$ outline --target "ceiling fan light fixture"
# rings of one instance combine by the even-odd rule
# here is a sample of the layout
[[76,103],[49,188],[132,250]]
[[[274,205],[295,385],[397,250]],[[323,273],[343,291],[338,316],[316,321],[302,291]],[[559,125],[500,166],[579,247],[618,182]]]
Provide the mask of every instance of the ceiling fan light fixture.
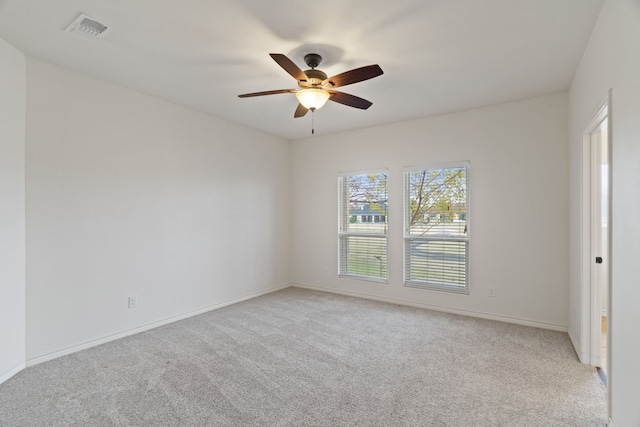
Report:
[[305,88],[307,89],[302,89],[296,92],[296,97],[302,106],[310,110],[315,110],[321,108],[327,101],[330,97],[330,94],[326,90],[315,88]]

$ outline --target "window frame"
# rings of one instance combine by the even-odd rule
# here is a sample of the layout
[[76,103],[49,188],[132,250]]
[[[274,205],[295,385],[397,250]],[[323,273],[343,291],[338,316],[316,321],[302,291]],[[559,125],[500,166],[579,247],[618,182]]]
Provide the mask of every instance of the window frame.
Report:
[[[403,254],[403,260],[404,286],[414,288],[469,295],[470,285],[470,264],[469,253],[471,233],[470,218],[470,161],[465,161],[422,165],[404,168],[404,186],[403,197],[404,213],[403,218],[404,224],[403,243],[404,247]],[[466,202],[465,219],[466,231],[465,236],[458,237],[454,236],[420,236],[412,235],[410,220],[411,210],[410,205],[411,201],[410,192],[411,191],[409,177],[412,172],[448,169],[463,167],[466,171],[465,195]],[[430,242],[465,242],[464,254],[465,264],[464,270],[465,274],[465,282],[463,286],[438,282],[431,282],[427,280],[411,280],[411,247],[413,241]]]
[[[338,277],[343,278],[385,284],[389,283],[388,261],[389,211],[389,173],[388,169],[371,169],[371,170],[347,172],[338,173]],[[347,225],[350,221],[351,216],[348,210],[348,204],[345,204],[347,187],[345,184],[348,177],[366,175],[371,175],[374,174],[382,174],[386,175],[386,190],[387,201],[386,205],[387,209],[384,215],[384,221],[376,223],[374,220],[374,215],[370,215],[371,221],[366,221],[362,223],[379,224],[386,224],[385,233],[369,233],[358,231],[349,231]],[[343,270],[345,267],[348,271],[348,261],[347,263],[348,252],[345,253],[344,249],[347,245],[344,243],[351,237],[384,239],[384,251],[385,255],[384,268],[385,273],[384,277],[355,274]]]

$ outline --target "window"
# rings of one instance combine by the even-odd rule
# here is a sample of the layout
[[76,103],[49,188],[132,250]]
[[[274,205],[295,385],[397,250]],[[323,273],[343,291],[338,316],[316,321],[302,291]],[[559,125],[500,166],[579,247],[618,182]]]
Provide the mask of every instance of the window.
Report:
[[366,280],[387,282],[387,236],[388,228],[387,171],[358,174],[345,174],[339,177],[339,276],[344,277],[350,277]]
[[405,168],[405,286],[423,288],[468,294],[469,215],[468,208],[468,162],[437,167],[419,168]]

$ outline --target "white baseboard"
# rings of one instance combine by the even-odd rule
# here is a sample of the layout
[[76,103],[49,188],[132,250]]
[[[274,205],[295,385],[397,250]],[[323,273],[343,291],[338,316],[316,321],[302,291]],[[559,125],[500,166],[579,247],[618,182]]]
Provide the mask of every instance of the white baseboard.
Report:
[[6,381],[15,375],[19,372],[26,368],[26,362],[25,364],[24,362],[13,368],[7,372],[1,375],[0,376],[0,384],[4,383]]
[[487,313],[465,310],[444,306],[421,303],[413,301],[388,297],[382,297],[363,293],[340,290],[336,289],[297,283],[292,283],[290,286],[308,289],[339,294],[401,305],[409,306],[473,317],[499,321],[509,323],[540,328],[545,329],[562,332],[568,332],[567,326],[541,322]]
[[615,427],[613,420],[610,418],[608,422],[607,427]]
[[581,363],[585,363],[584,360],[584,355],[583,355],[580,347],[575,339],[575,338],[571,330],[569,328],[568,333],[569,337],[578,358]]
[[128,330],[118,333],[93,340],[25,361],[27,367],[33,366],[42,363],[67,355],[135,334],[150,330],[165,325],[182,320],[224,307],[274,292],[290,287],[292,285],[287,283],[282,285],[249,294],[236,298],[185,313],[158,321],[147,324]]
[[15,372],[6,374],[0,377],[0,383],[26,367],[32,366],[112,341],[201,314],[287,288],[291,286],[339,294],[390,303],[416,307],[462,315],[487,319],[563,332],[568,332],[568,328],[564,326],[486,313],[458,309],[449,307],[420,303],[413,301],[395,298],[383,297],[367,294],[334,289],[297,283],[288,283],[246,295],[165,319],[144,325],[118,333],[93,340],[31,359],[27,360],[25,366],[17,368]]

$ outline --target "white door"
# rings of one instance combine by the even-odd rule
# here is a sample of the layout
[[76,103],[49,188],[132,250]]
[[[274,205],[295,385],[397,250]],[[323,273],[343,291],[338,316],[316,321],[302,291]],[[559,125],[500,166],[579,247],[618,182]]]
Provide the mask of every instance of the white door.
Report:
[[609,200],[608,123],[606,114],[590,134],[591,180],[591,216],[591,299],[592,337],[591,342],[592,364],[606,370],[607,351],[606,338],[609,291],[609,252],[608,248],[609,236]]

